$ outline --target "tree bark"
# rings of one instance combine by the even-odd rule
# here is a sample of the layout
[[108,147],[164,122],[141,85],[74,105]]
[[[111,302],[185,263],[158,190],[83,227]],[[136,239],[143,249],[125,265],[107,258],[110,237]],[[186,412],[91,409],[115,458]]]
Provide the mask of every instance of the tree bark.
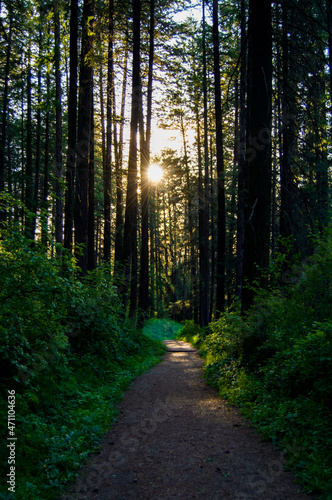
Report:
[[286,238],[293,234],[293,228],[292,222],[294,211],[293,176],[291,166],[291,154],[293,150],[295,138],[294,121],[295,94],[289,78],[290,52],[288,37],[289,37],[289,18],[288,2],[284,1],[282,5],[282,89],[281,93],[282,99],[281,105],[282,117],[282,149],[280,167],[280,207],[279,230],[281,237]]
[[108,72],[107,85],[106,124],[107,122],[106,131],[106,162],[104,165],[103,178],[104,200],[104,261],[109,263],[111,248],[111,177],[112,169],[111,165],[112,161],[112,139],[113,107],[113,96],[114,74],[113,51],[114,23],[114,1],[110,0],[109,5],[109,33],[108,56]]
[[[44,218],[42,226],[42,243],[46,246],[48,242],[48,227],[47,229],[48,221],[48,204],[49,182],[49,152],[50,122],[50,118],[49,103],[47,102],[47,105],[45,119],[45,135],[44,158],[44,180],[43,185],[42,206],[44,213]],[[50,75],[47,71],[46,78],[46,89],[47,101],[50,93]]]
[[184,155],[183,160],[185,168],[185,172],[187,196],[188,227],[189,259],[190,286],[189,289],[189,319],[192,319],[194,309],[196,281],[196,253],[194,237],[194,225],[193,202],[193,191],[191,183],[190,168],[188,150],[185,128],[183,120],[183,115],[181,115],[181,131]]
[[70,27],[70,75],[69,86],[68,109],[68,145],[66,161],[66,182],[65,205],[65,218],[64,241],[64,248],[71,249],[73,241],[73,221],[74,213],[75,191],[76,152],[77,122],[77,80],[78,58],[78,50],[77,46],[78,36],[78,7],[77,0],[71,0]]
[[80,68],[79,101],[78,114],[77,147],[76,183],[75,204],[74,216],[75,228],[75,253],[79,267],[83,276],[87,274],[87,245],[88,223],[88,187],[89,165],[91,118],[92,68],[90,58],[93,47],[93,39],[90,35],[91,31],[91,25],[94,15],[94,4],[93,0],[84,0],[83,13],[83,22],[82,45]]
[[119,139],[117,147],[116,164],[116,215],[115,238],[114,259],[115,265],[122,260],[123,250],[123,231],[124,227],[123,212],[123,189],[122,185],[123,169],[123,142],[125,106],[126,96],[127,76],[128,54],[128,33],[126,29],[126,36],[124,52],[124,66],[123,70],[122,93],[121,101],[120,120]]
[[89,167],[88,197],[88,231],[87,254],[87,267],[89,271],[93,270],[96,266],[95,251],[95,167],[94,160],[95,162],[94,153],[94,109],[93,88],[92,86],[91,93],[91,105],[90,110],[91,114],[90,118],[91,122],[90,136]]
[[[198,260],[198,267],[195,280],[196,284],[194,294],[194,321],[197,325],[200,321],[199,317],[200,313],[201,296],[200,287],[200,245],[202,229],[202,214],[203,192],[202,164],[201,139],[201,131],[199,107],[199,103],[200,89],[197,83],[198,80],[195,66],[194,67],[194,79],[195,83],[194,92],[194,106],[196,130],[197,157],[198,163]],[[193,62],[195,63],[195,58]]]
[[[62,244],[63,242],[63,200],[62,177],[62,115],[61,98],[62,94],[61,83],[60,56],[60,29],[59,4],[56,0],[54,3],[54,24],[55,58],[55,90],[56,112],[56,150],[55,154],[56,166],[56,184],[55,188],[56,200],[55,235],[56,242]],[[58,249],[56,253],[61,254],[61,250]]]
[[271,198],[271,117],[272,69],[271,2],[262,2],[258,0],[249,0],[249,44],[248,67],[248,91],[247,142],[245,169],[245,185],[246,195],[245,218],[244,255],[243,271],[245,282],[242,295],[242,312],[246,311],[252,304],[254,299],[254,293],[252,288],[257,280],[262,283],[262,270],[267,267],[269,259]]
[[29,39],[28,43],[27,80],[27,85],[26,89],[27,95],[27,115],[26,138],[26,159],[25,182],[25,206],[31,214],[26,214],[25,221],[25,234],[29,239],[33,239],[33,222],[31,215],[33,212],[34,205],[33,176],[32,153],[32,85],[31,78],[32,80],[31,57],[31,40]]
[[[12,46],[12,42],[13,16],[12,10],[10,7],[9,12],[9,31],[7,39],[6,61],[4,78],[3,99],[2,120],[1,131],[0,154],[0,192],[4,190],[5,184],[5,154],[6,148],[7,126],[8,99],[9,87],[10,67],[10,63]],[[4,211],[0,210],[0,223],[6,219],[6,215]]]
[[[147,101],[147,112],[146,135],[144,141],[144,132],[142,127],[143,138],[141,152],[141,209],[142,213],[141,232],[140,270],[139,293],[139,309],[142,314],[140,321],[141,326],[143,320],[148,317],[149,301],[149,258],[148,229],[149,225],[148,220],[149,188],[148,170],[150,159],[150,146],[151,130],[152,108],[152,92],[153,72],[154,50],[154,23],[155,25],[154,8],[155,4],[154,0],[150,0],[150,22],[149,37],[150,41],[149,50],[149,65],[148,78]],[[141,113],[143,116],[143,110],[141,104]]]
[[238,193],[237,222],[237,235],[236,252],[237,256],[236,267],[236,294],[241,301],[242,299],[243,275],[244,241],[245,220],[244,215],[245,204],[244,183],[244,176],[246,132],[246,103],[247,81],[247,48],[246,25],[246,10],[247,12],[246,0],[241,0],[241,56],[240,79],[240,100],[239,133],[239,147],[238,170],[238,179],[237,183]]
[[[124,235],[123,258],[123,263],[125,271],[125,280],[123,292],[123,301],[126,311],[129,295],[128,297],[129,287],[131,290],[131,299],[135,301],[135,289],[137,286],[137,277],[135,274],[135,263],[133,260],[133,248],[132,243],[136,242],[137,234],[137,135],[137,131],[139,120],[139,112],[141,104],[140,71],[140,0],[133,0],[133,60],[132,83],[131,117],[130,126],[130,137],[126,201]],[[131,316],[136,312],[136,304],[132,304],[130,308]]]
[[217,175],[217,184],[218,213],[217,228],[218,232],[217,241],[216,285],[217,283],[216,298],[216,316],[219,317],[220,313],[224,312],[225,306],[225,258],[226,236],[225,194],[224,177],[223,137],[222,120],[221,97],[220,71],[219,44],[218,15],[218,0],[213,0],[213,43],[214,65],[215,108],[216,132]]
[[208,167],[209,165],[207,123],[207,83],[206,46],[205,7],[205,0],[203,0],[202,9],[203,7],[203,92],[204,114],[204,181],[201,174],[202,187],[201,191],[199,224],[200,224],[199,244],[200,252],[200,324],[203,328],[209,324],[209,171]]
[[[330,99],[331,101],[332,91],[332,0],[326,0],[327,23],[328,35],[328,42],[329,64],[329,83]],[[332,128],[331,130],[330,134],[331,132],[332,134]]]
[[[36,122],[37,128],[36,147],[35,168],[34,196],[34,214],[33,225],[32,229],[33,239],[35,239],[37,216],[39,193],[40,164],[41,154],[41,91],[42,93],[41,84],[41,62],[39,61],[37,76],[37,118]],[[39,30],[38,48],[40,61],[41,61],[42,57],[42,37],[41,26]]]

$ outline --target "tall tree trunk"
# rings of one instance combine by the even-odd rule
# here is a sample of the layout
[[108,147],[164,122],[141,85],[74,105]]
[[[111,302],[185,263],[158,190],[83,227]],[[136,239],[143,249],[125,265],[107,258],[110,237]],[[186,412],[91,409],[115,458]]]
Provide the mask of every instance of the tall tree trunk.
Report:
[[267,267],[269,258],[271,197],[271,117],[272,73],[272,41],[271,18],[271,2],[267,1],[263,3],[259,0],[249,0],[249,45],[248,68],[248,91],[247,144],[245,170],[245,182],[246,196],[245,219],[244,258],[243,272],[245,281],[242,296],[242,312],[246,311],[253,302],[254,294],[252,287],[255,281],[262,278],[261,270]]
[[[135,254],[133,257],[133,242],[136,242],[137,236],[137,135],[137,131],[139,120],[139,112],[141,104],[140,73],[140,8],[141,10],[140,0],[133,0],[132,4],[133,8],[133,61],[132,84],[131,118],[130,125],[130,137],[127,186],[124,233],[123,262],[125,270],[125,280],[123,294],[123,302],[126,310],[128,299],[129,285],[131,290],[131,301],[135,300],[135,290],[137,286],[137,277],[135,274]],[[130,310],[132,317],[136,311],[136,304],[132,304]]]
[[318,221],[320,231],[327,227],[328,222],[329,202],[329,190],[328,169],[329,167],[327,146],[327,122],[325,101],[326,101],[325,92],[324,61],[318,58],[315,62],[315,71],[313,76],[317,80],[314,89],[314,105],[315,135],[315,164],[316,186],[317,199]]
[[25,234],[29,239],[33,239],[33,222],[31,216],[33,212],[34,206],[33,173],[32,156],[32,84],[31,80],[32,76],[31,61],[31,41],[29,38],[28,45],[27,78],[27,86],[26,90],[27,94],[27,115],[26,138],[26,159],[25,182],[25,204],[30,213],[25,219]]
[[[326,0],[327,23],[328,35],[328,45],[329,65],[329,83],[330,101],[332,98],[332,0]],[[332,134],[332,127],[330,133]]]
[[148,239],[149,223],[148,213],[149,191],[148,167],[149,163],[149,147],[147,143],[148,130],[145,138],[144,135],[143,110],[141,101],[140,119],[140,123],[139,127],[140,131],[141,172],[141,236],[140,259],[139,290],[138,305],[139,311],[138,324],[140,327],[144,325],[144,320],[148,318],[149,300],[149,243]]
[[77,146],[76,184],[74,217],[75,227],[75,252],[79,267],[83,276],[87,274],[87,244],[88,222],[88,188],[89,166],[91,119],[92,67],[88,55],[91,55],[93,48],[93,41],[91,25],[94,17],[94,0],[84,0],[83,13],[82,52],[81,53],[79,94]]
[[238,169],[240,140],[239,139],[239,79],[236,77],[234,86],[235,96],[235,100],[234,107],[235,105],[234,124],[234,151],[233,170],[231,180],[231,187],[230,191],[231,197],[229,211],[229,223],[228,236],[226,246],[227,250],[226,263],[226,276],[227,304],[229,308],[234,300],[234,236],[236,232],[236,194],[237,196],[236,186],[238,177],[237,167]]
[[89,172],[88,195],[88,229],[87,264],[88,270],[92,270],[96,268],[95,251],[95,176],[94,153],[94,110],[93,87],[91,93],[91,114],[90,121],[91,119],[90,140],[89,163]]
[[[154,8],[155,4],[154,0],[150,0],[150,25],[149,36],[150,40],[149,53],[149,67],[148,78],[147,101],[147,112],[146,135],[142,142],[143,150],[141,150],[141,209],[142,213],[141,232],[140,270],[139,295],[139,308],[142,312],[141,325],[143,319],[148,316],[149,302],[149,259],[148,236],[148,209],[149,191],[148,168],[150,161],[150,146],[151,130],[152,108],[152,93],[153,71],[154,49],[154,31],[155,27]],[[141,113],[143,114],[142,104],[141,106]]]
[[183,118],[183,114],[181,114],[181,120],[180,125],[184,154],[183,161],[185,169],[186,186],[187,194],[188,231],[189,249],[190,284],[189,291],[189,319],[192,319],[194,307],[196,282],[196,257],[195,252],[194,229],[193,199],[193,193],[190,175],[190,168],[187,141]]
[[109,33],[108,56],[108,67],[107,90],[106,121],[107,125],[106,130],[106,150],[107,152],[103,175],[104,197],[104,262],[110,262],[111,244],[111,197],[112,147],[113,100],[114,71],[113,52],[114,22],[114,1],[110,0],[109,5]]
[[[33,239],[35,239],[35,235],[37,218],[37,214],[39,194],[40,163],[41,151],[41,91],[42,93],[41,84],[41,61],[38,65],[37,80],[37,94],[38,92],[37,101],[38,102],[37,109],[37,129],[36,146],[35,169],[34,198],[34,216],[33,225],[32,229]],[[39,60],[42,61],[42,37],[41,26],[39,29],[39,38],[38,42],[39,48]]]
[[289,17],[288,1],[284,1],[282,5],[282,88],[281,95],[282,119],[283,123],[282,132],[282,150],[280,166],[280,226],[279,230],[282,237],[287,239],[293,232],[293,225],[292,223],[294,208],[293,177],[291,166],[291,155],[294,145],[295,138],[294,131],[294,118],[295,94],[289,76],[290,63],[289,34],[290,25],[288,17]]
[[45,119],[45,135],[44,158],[44,180],[43,184],[42,207],[44,216],[42,227],[42,243],[46,246],[48,242],[48,203],[49,181],[49,152],[50,121],[49,99],[50,93],[50,75],[48,70],[46,76],[46,93],[47,99]]
[[162,288],[162,281],[161,277],[162,273],[161,253],[161,245],[160,222],[160,209],[159,198],[160,198],[159,194],[158,185],[156,187],[156,216],[155,239],[155,252],[156,274],[156,309],[158,316],[162,310],[162,295],[163,297]]
[[196,284],[194,294],[194,321],[197,325],[200,320],[199,319],[201,298],[200,285],[200,242],[202,230],[202,206],[204,197],[203,188],[202,163],[201,131],[199,105],[200,91],[195,65],[195,57],[193,61],[194,65],[193,69],[194,71],[194,80],[195,84],[194,89],[194,99],[195,121],[197,142],[196,140],[197,148],[198,172],[198,237],[198,259],[199,265],[197,271],[195,282]]
[[[155,218],[155,205],[156,191],[156,187],[153,185],[151,189],[151,200],[149,206],[149,215],[150,237],[150,291],[149,300],[150,312],[154,313],[156,306],[156,296],[155,292],[156,288],[155,271],[155,229],[156,225]],[[171,228],[170,230],[170,240],[171,238]],[[171,227],[171,217],[170,220],[170,229]],[[169,209],[170,211],[170,204]]]
[[[26,86],[24,85],[25,81],[23,79],[23,83],[21,89],[21,110],[20,125],[21,153],[20,157],[21,161],[21,173],[19,181],[21,194],[22,202],[25,203],[26,192],[25,191],[25,177],[26,173],[25,162],[25,152],[26,154],[25,145],[25,113],[26,103],[25,98]],[[16,211],[17,216],[15,219],[16,221],[20,220],[22,225],[26,224],[25,223],[25,218],[24,213],[23,204],[22,207]],[[26,64],[25,56],[23,63]]]
[[[213,317],[216,317],[216,308],[215,310],[216,302],[215,298],[216,290],[216,260],[217,256],[216,254],[217,248],[218,234],[214,231],[215,225],[215,218],[216,212],[215,207],[213,202],[215,198],[214,194],[215,190],[214,182],[214,178],[213,157],[215,153],[214,149],[213,138],[211,133],[209,137],[210,141],[209,151],[210,159],[209,178],[211,207],[210,224],[211,228],[210,261],[210,287],[209,310],[209,322],[211,322]],[[210,122],[209,126],[210,130],[213,126]]]
[[78,7],[77,0],[71,0],[70,27],[70,77],[69,86],[68,109],[68,145],[66,161],[66,182],[65,205],[65,218],[64,241],[64,248],[71,249],[73,241],[73,221],[74,213],[75,191],[76,150],[77,118],[77,81],[78,59],[78,49],[77,45],[78,39]]
[[199,237],[200,259],[200,325],[203,327],[208,325],[209,321],[209,167],[208,141],[207,120],[207,82],[206,47],[205,4],[205,0],[203,0],[202,9],[203,7],[203,91],[204,113],[204,182],[202,174],[201,179],[202,185],[201,192],[199,221],[200,231]]
[[[274,148],[273,154],[272,165],[271,178],[272,182],[271,189],[271,200],[272,198],[271,207],[271,255],[272,259],[275,254],[277,248],[278,234],[278,225],[277,221],[278,211],[278,198],[277,194],[278,176],[278,148]],[[275,119],[275,129],[278,129],[279,123],[278,125],[280,115],[279,112]]]
[[105,106],[104,102],[103,81],[103,65],[101,61],[99,69],[99,96],[100,110],[101,132],[102,164],[103,172],[105,171],[106,167],[107,156],[106,145],[106,141],[105,118]]
[[216,297],[216,314],[218,319],[220,314],[225,308],[225,258],[226,236],[225,201],[224,172],[223,141],[221,97],[219,43],[218,16],[218,0],[213,0],[213,32],[214,66],[215,103],[216,135],[217,167],[217,175],[218,189],[217,193],[218,203],[218,217],[217,226],[218,230],[217,249],[216,280],[217,284]]
[[[10,64],[12,45],[12,39],[13,17],[12,9],[9,7],[9,31],[7,39],[6,61],[4,78],[3,99],[2,120],[1,131],[0,154],[0,192],[4,190],[5,184],[5,154],[6,148],[7,126],[8,100],[9,86],[10,68]],[[0,211],[0,223],[5,220],[6,216],[5,211]]]
[[120,121],[119,139],[117,147],[116,166],[116,215],[115,238],[114,259],[115,263],[120,262],[122,258],[123,250],[123,230],[124,226],[123,215],[123,190],[122,183],[123,169],[122,171],[123,163],[123,136],[124,132],[126,91],[127,83],[128,48],[128,33],[126,29],[126,38],[124,52],[124,66],[123,71],[122,94],[121,100]]
[[245,206],[244,181],[245,152],[246,148],[246,100],[247,78],[247,47],[246,24],[246,0],[241,0],[241,56],[240,79],[240,95],[239,138],[238,176],[238,196],[237,219],[237,235],[236,252],[237,256],[236,267],[236,294],[240,300],[242,299],[243,273],[244,241],[245,222],[244,213]]
[[[55,0],[54,5],[55,12],[54,13],[55,59],[55,90],[56,112],[56,149],[55,153],[56,165],[56,187],[55,185],[56,203],[55,234],[56,242],[62,244],[63,240],[63,201],[62,178],[62,119],[61,96],[62,92],[61,87],[60,56],[60,30],[59,7],[59,3]],[[58,254],[62,252],[58,250]]]
[[132,241],[131,270],[130,290],[129,309],[129,317],[135,321],[137,309],[138,289],[138,255],[137,226],[137,219],[135,226],[134,224]]

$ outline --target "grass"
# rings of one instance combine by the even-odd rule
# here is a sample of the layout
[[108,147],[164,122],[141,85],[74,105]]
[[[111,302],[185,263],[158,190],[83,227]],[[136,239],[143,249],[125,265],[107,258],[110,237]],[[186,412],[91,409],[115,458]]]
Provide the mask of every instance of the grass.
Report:
[[[122,399],[124,391],[137,376],[147,371],[160,361],[160,356],[166,351],[163,345],[139,332],[132,335],[137,348],[131,352],[124,352],[120,363],[88,355],[78,358],[72,357],[63,371],[63,375],[56,378],[46,370],[40,374],[40,380],[31,388],[27,387],[24,393],[16,394],[16,487],[15,496],[10,496],[6,482],[8,470],[6,449],[1,453],[2,481],[0,485],[0,499],[31,500],[51,500],[59,497],[63,486],[74,480],[80,468],[90,453],[98,450],[102,436],[113,424],[117,415],[117,402]],[[2,421],[6,421],[6,407],[3,403],[0,416]]]

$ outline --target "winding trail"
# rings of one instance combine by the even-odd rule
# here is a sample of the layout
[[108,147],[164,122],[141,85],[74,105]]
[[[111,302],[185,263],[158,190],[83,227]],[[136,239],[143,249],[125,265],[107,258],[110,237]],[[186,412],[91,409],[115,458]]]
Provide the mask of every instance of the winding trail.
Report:
[[191,345],[182,341],[163,341],[169,347],[162,362],[145,374],[138,377],[127,391],[119,407],[118,421],[104,437],[100,453],[92,456],[75,483],[69,487],[61,500],[187,500],[309,500],[309,496],[300,492],[300,488],[294,481],[294,477],[283,470],[284,456],[282,452],[275,451],[270,443],[264,442],[238,411],[219,398],[216,391],[205,384],[202,378],[202,360]]

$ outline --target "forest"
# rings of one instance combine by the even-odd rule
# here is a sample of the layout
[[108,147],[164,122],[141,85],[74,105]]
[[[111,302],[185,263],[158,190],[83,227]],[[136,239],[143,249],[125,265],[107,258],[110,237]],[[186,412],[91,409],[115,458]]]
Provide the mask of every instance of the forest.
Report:
[[[171,335],[178,335],[197,346],[205,360],[204,375],[223,397],[239,408],[275,446],[286,449],[290,466],[307,492],[332,499],[332,429],[331,425],[332,357],[332,233],[331,220],[332,70],[332,1],[188,0],[0,0],[0,358],[1,436],[19,438],[12,470],[8,448],[1,451],[0,499],[55,499],[64,484],[74,478],[78,468],[116,417],[115,405],[132,379],[158,362],[165,350],[150,329],[158,318],[169,322]],[[8,472],[17,472],[14,491],[7,482]]]

